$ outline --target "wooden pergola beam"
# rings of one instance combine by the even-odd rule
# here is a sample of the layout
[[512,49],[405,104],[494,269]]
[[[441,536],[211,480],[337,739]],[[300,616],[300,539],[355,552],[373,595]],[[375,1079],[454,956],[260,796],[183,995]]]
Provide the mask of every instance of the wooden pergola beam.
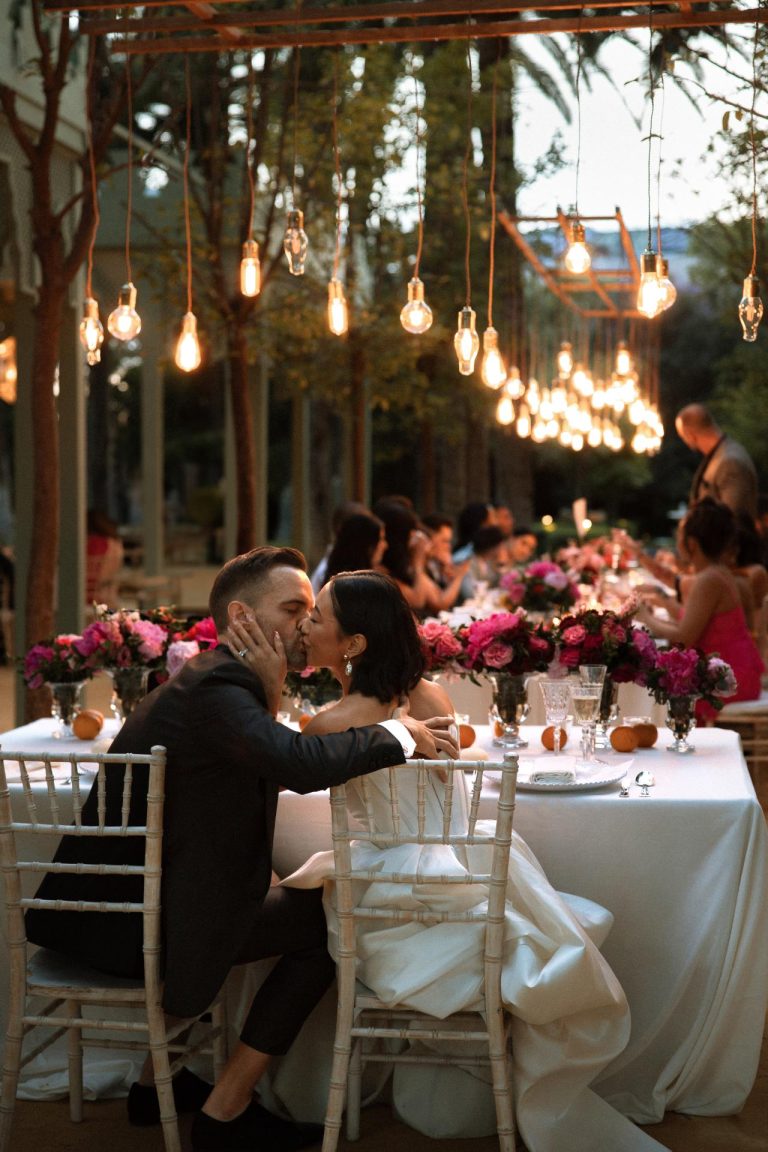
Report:
[[[323,47],[336,45],[460,40],[526,35],[549,35],[561,32],[580,34],[593,31],[615,31],[648,28],[705,27],[739,24],[768,23],[768,8],[739,9],[724,3],[721,10],[697,10],[683,4],[678,11],[628,12],[613,0],[594,0],[593,9],[613,9],[597,15],[583,15],[565,6],[565,0],[471,0],[424,0],[407,3],[400,0],[391,3],[306,9],[268,10],[237,9],[229,4],[225,13],[210,3],[186,3],[181,5],[189,15],[126,17],[133,8],[152,9],[152,5],[106,5],[122,15],[111,17],[85,17],[80,24],[84,34],[113,36],[112,50],[133,54],[181,53],[227,51],[235,43],[246,49],[274,49],[284,47]],[[76,6],[59,0],[48,0],[49,11],[68,11]],[[515,19],[480,20],[480,15],[520,13]],[[525,17],[545,10],[563,15]],[[77,4],[77,11],[94,10],[96,6]],[[445,23],[423,23],[423,19],[445,18]],[[464,17],[458,22],[450,22],[456,16]]]

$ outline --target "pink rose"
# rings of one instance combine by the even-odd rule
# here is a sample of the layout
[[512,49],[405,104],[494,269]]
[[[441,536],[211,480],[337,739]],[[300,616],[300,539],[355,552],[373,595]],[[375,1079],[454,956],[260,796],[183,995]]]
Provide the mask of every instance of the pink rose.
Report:
[[512,659],[513,655],[513,651],[512,647],[497,640],[490,643],[484,650],[483,654],[485,662],[489,667],[500,669],[504,668]]
[[563,642],[567,645],[571,645],[575,646],[583,643],[587,635],[586,630],[583,625],[576,625],[566,628],[562,634]]

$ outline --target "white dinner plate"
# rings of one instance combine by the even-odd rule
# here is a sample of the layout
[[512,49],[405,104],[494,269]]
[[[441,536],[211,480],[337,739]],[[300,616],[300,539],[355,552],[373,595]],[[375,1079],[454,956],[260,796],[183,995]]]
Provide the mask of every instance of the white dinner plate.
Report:
[[[542,766],[541,758],[520,757],[517,781],[517,788],[522,791],[559,792],[583,791],[605,787],[618,782],[624,778],[633,763],[633,758],[629,758],[618,764],[613,764],[597,761],[595,766],[589,769],[575,767],[576,779],[570,782],[551,780],[532,781],[531,776]],[[571,757],[564,767],[569,768],[574,767],[575,757]]]

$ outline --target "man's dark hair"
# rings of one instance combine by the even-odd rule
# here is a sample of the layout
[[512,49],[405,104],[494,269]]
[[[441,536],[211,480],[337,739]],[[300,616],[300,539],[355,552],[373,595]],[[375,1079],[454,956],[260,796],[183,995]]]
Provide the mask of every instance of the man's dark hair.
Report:
[[282,566],[295,568],[307,572],[306,559],[299,550],[289,547],[279,547],[264,545],[233,558],[224,565],[215,578],[209,597],[209,610],[220,633],[228,626],[227,606],[233,599],[252,599],[259,586],[273,568]]
[[367,648],[354,662],[350,690],[379,700],[383,703],[405,696],[414,688],[423,674],[424,662],[416,625],[411,611],[397,584],[385,574],[364,571],[338,574],[329,583],[333,611],[341,631],[349,636],[359,633],[366,637]]
[[498,526],[493,525],[489,525],[480,529],[472,536],[472,544],[474,553],[478,556],[491,551],[504,542],[505,538],[503,532]]
[[421,521],[424,527],[428,529],[430,533],[434,533],[444,527],[449,527],[453,531],[453,522],[451,518],[437,513],[431,513],[421,517]]

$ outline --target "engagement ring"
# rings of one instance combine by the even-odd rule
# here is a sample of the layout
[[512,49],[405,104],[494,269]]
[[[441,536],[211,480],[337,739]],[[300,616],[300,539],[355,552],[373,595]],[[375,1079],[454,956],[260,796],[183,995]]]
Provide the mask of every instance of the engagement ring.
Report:
[[239,657],[243,659],[247,657],[247,649],[243,649],[239,650],[238,655]]

